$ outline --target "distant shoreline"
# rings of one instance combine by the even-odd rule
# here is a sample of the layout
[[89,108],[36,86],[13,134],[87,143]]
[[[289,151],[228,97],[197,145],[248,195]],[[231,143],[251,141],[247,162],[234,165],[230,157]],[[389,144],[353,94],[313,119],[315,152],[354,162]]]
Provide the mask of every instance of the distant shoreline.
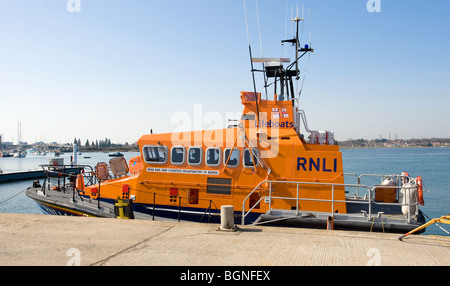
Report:
[[372,140],[360,139],[351,139],[343,141],[337,140],[338,145],[342,148],[400,148],[423,147],[450,147],[450,138],[432,138],[418,139],[412,138],[414,139],[398,139],[394,140],[388,139],[376,139]]
[[370,149],[383,148],[387,149],[394,148],[450,148],[450,146],[343,146],[339,145],[340,149]]
[[[373,139],[369,140],[365,139],[350,139],[342,141],[336,140],[337,145],[341,148],[345,149],[352,148],[415,148],[419,147],[428,148],[437,147],[435,148],[450,147],[450,138],[400,139],[392,140],[383,138],[381,139]],[[65,153],[73,152],[73,144],[68,143],[64,144],[38,142],[33,144],[28,144],[24,142],[19,145],[14,145],[10,142],[2,142],[0,151],[5,152],[10,152],[14,150],[29,150],[44,151],[48,153],[58,152]],[[116,144],[109,141],[109,145],[105,146],[94,144],[92,143],[88,146],[81,144],[78,145],[78,152],[103,152],[107,153],[114,152],[139,152],[140,150],[136,142],[131,144]],[[101,141],[99,142],[103,144],[105,142]]]

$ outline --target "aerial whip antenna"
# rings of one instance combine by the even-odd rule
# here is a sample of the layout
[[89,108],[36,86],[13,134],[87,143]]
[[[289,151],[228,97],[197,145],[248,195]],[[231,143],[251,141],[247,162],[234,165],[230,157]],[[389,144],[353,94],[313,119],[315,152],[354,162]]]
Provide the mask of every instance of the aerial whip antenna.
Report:
[[311,21],[310,10],[311,10],[309,6],[308,11],[308,15],[309,13],[308,17],[309,19],[308,18],[309,22],[309,47],[311,47]]
[[[287,21],[288,17],[288,1],[286,0],[285,11],[285,33],[284,38],[287,38],[287,27],[288,19]],[[287,57],[287,48],[285,45],[285,55],[283,56]]]
[[258,119],[257,121],[258,131],[259,133],[259,127],[260,122],[259,113],[259,101],[256,89],[256,86],[254,72],[252,57],[251,47],[249,34],[248,25],[247,14],[246,5],[246,1],[244,0],[244,11],[245,15],[246,27],[248,42],[249,52],[251,67],[252,77],[253,81],[254,93],[256,100],[257,117]]
[[[302,4],[302,19],[304,19],[304,7]],[[304,31],[304,21],[302,21],[302,35]]]
[[260,45],[261,57],[263,57],[263,55],[262,40],[261,33],[259,17],[258,7],[257,0],[255,0],[256,9],[256,13],[257,19],[258,29]]
[[[313,50],[311,47],[311,15],[310,11],[311,11],[310,7],[308,7],[308,18],[309,40],[309,47],[307,48],[311,49],[312,52]],[[308,70],[310,57],[310,53],[308,53],[308,57],[305,72],[304,70],[304,75],[303,77],[301,86],[298,97],[299,97],[300,100],[300,97],[302,93],[303,88],[306,75],[306,74]]]
[[296,69],[297,75],[299,70],[298,67],[298,52],[299,40],[298,29],[299,21],[301,21],[304,19],[300,19],[298,15],[299,14],[298,5],[297,3],[297,11],[296,18],[291,21],[296,21],[296,29],[295,44],[296,49],[295,47],[296,52],[295,54],[296,62],[295,60]]
[[[259,39],[260,43],[260,47],[261,57],[263,57],[263,51],[262,42],[261,31],[259,17],[258,7],[257,0],[255,0],[256,8],[257,21],[258,27]],[[265,74],[264,75],[264,84],[266,96],[266,99],[268,99],[267,88],[267,78]],[[263,68],[264,70],[264,63],[262,63]]]
[[[294,6],[291,6],[291,19],[294,19]],[[292,20],[291,22],[291,37],[292,35]]]

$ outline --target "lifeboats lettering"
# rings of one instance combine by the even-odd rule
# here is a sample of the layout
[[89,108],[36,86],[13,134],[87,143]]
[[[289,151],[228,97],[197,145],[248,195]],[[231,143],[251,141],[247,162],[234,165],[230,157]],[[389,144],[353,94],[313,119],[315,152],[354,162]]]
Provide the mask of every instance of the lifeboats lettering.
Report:
[[211,170],[188,169],[165,168],[151,168],[149,167],[145,170],[147,170],[147,172],[169,173],[186,174],[190,174],[209,175],[219,175],[219,171]]
[[[260,121],[260,125],[261,127],[272,128],[272,127],[279,128],[292,128],[294,127],[294,123],[287,120],[285,121],[281,121],[275,120],[273,123],[272,120],[267,121],[264,119]],[[255,127],[257,127],[257,120],[255,120]]]
[[332,172],[336,172],[337,170],[337,159],[335,158],[332,163],[328,160],[328,162],[327,163],[327,158],[310,158],[298,157],[297,160],[297,171],[303,170],[304,171],[313,171]]

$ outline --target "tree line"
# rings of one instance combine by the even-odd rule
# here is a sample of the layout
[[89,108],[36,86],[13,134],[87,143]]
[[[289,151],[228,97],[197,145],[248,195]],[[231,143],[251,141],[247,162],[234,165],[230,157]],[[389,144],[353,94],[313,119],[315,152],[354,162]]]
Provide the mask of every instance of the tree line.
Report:
[[391,140],[383,138],[379,139],[375,139],[371,140],[363,139],[349,139],[345,141],[339,141],[338,144],[342,147],[382,147],[386,146],[393,147],[428,147],[439,146],[450,147],[450,138],[423,138],[401,139]]
[[95,141],[87,139],[83,145],[80,138],[74,138],[73,144],[77,144],[78,148],[78,150],[83,151],[107,151],[105,150],[111,151],[115,150],[116,151],[139,151],[137,144],[130,144],[127,142],[123,143],[125,144],[112,143],[110,139],[106,138],[104,140],[100,140],[96,139]]
[[[106,138],[104,139],[106,140],[100,140],[96,139],[94,143],[93,139],[91,142],[87,138],[83,146],[81,143],[81,139],[79,138],[74,138],[74,144],[77,144],[78,147],[83,147],[81,146],[90,147],[94,147],[98,148],[111,147],[113,146],[110,139]],[[127,145],[128,145],[128,143],[124,144]],[[117,145],[116,143],[115,145]]]

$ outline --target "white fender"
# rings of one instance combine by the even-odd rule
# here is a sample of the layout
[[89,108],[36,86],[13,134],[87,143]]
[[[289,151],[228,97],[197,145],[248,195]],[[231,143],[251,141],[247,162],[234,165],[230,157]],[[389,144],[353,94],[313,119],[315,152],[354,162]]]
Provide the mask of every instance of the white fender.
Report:
[[417,202],[417,186],[411,182],[407,182],[402,186],[401,191],[402,196],[401,197],[402,209],[402,213],[406,216],[408,215],[408,211],[410,216],[414,216],[416,211],[417,206],[415,205]]

